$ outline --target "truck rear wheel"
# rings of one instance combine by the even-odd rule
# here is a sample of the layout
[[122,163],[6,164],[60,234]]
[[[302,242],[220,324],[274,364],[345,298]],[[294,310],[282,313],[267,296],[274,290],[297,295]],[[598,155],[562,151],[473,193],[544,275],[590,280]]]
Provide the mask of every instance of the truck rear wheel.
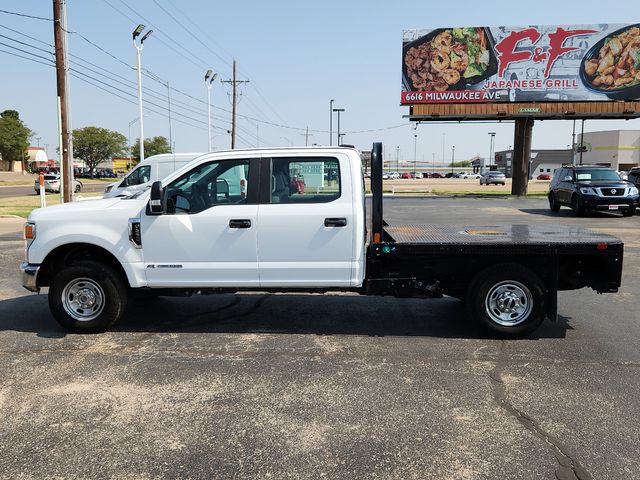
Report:
[[65,266],[52,280],[48,296],[49,306],[55,318],[65,329],[77,333],[96,333],[103,332],[115,323],[122,315],[126,307],[127,291],[122,279],[112,268],[100,262],[84,261]]
[[539,327],[545,316],[545,286],[538,276],[528,268],[515,264],[502,264],[490,267],[477,274],[472,281],[467,292],[467,306],[469,314],[478,321],[483,328],[492,334],[502,338],[521,338]]

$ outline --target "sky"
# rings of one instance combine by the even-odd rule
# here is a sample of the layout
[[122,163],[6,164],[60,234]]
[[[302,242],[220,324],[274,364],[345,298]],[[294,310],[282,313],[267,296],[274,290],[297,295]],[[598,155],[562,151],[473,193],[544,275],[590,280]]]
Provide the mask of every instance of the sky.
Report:
[[[416,127],[405,117],[409,108],[400,104],[403,29],[460,25],[568,25],[598,23],[632,23],[640,21],[637,0],[619,0],[612,9],[604,8],[602,2],[542,0],[529,3],[506,1],[477,2],[458,0],[451,9],[441,2],[338,1],[306,2],[295,1],[137,0],[67,0],[68,39],[71,68],[70,93],[72,127],[97,126],[115,130],[134,140],[139,136],[135,63],[136,55],[130,33],[141,23],[155,32],[145,41],[141,66],[163,81],[142,77],[145,90],[144,136],[169,136],[167,81],[171,89],[172,139],[176,152],[203,152],[207,150],[207,92],[203,76],[209,68],[219,75],[212,86],[213,148],[230,148],[230,86],[218,80],[230,80],[233,58],[237,61],[237,79],[250,81],[239,86],[238,147],[265,147],[329,143],[330,99],[336,99],[332,107],[345,109],[340,119],[343,142],[367,151],[375,140],[383,142],[387,158],[394,158],[398,146],[401,159],[413,159],[415,138],[418,161],[441,161],[443,146],[447,163],[454,145],[456,161],[489,154],[491,132],[495,132],[495,151],[513,146],[513,123],[463,124],[423,123]],[[31,144],[46,146],[50,157],[56,158],[57,136],[56,74],[51,62],[53,49],[52,0],[23,0],[0,3],[0,9],[43,19],[0,13],[0,62],[1,67],[0,110],[14,109],[35,133]],[[538,121],[534,127],[532,148],[565,148],[571,144],[572,121]],[[619,129],[640,129],[640,119],[625,121],[586,121],[584,132]]]

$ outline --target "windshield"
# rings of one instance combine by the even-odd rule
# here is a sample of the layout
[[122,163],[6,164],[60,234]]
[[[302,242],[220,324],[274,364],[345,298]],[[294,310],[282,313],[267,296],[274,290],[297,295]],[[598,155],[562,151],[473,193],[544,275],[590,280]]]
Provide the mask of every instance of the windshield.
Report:
[[583,170],[576,170],[576,180],[582,182],[612,181],[620,182],[620,178],[616,172],[612,170],[608,169],[588,169]]

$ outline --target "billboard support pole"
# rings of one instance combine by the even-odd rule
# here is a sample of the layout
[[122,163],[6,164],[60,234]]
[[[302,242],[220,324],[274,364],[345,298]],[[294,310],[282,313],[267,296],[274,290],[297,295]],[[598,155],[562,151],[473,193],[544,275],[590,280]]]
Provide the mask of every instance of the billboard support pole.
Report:
[[582,119],[581,132],[581,136],[580,157],[579,162],[581,166],[583,163],[584,140],[584,127],[585,121],[586,120]]
[[515,121],[514,144],[514,149],[512,163],[512,194],[520,196],[527,194],[528,186],[529,164],[531,149],[531,143],[534,120],[530,117],[526,118],[519,118]]

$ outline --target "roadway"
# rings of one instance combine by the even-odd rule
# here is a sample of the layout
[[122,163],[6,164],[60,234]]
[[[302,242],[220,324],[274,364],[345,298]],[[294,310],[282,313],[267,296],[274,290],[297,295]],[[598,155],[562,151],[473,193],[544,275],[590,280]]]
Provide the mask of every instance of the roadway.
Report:
[[[16,186],[0,186],[0,198],[7,197],[29,196],[36,195],[33,185],[18,185]],[[103,192],[105,187],[110,183],[106,182],[89,182],[83,179],[81,179],[83,186],[82,193],[86,194]]]
[[334,295],[245,294],[163,299],[134,303],[123,321],[107,334],[82,336],[65,334],[50,316],[45,295],[35,296],[21,289],[17,269],[24,250],[15,226],[0,227],[0,419],[0,478],[208,478],[533,479],[640,479],[637,450],[640,443],[640,296],[636,293],[640,278],[640,216],[625,218],[610,213],[575,219],[567,208],[552,215],[543,199],[490,199],[386,198],[386,218],[390,223],[417,222],[441,224],[557,223],[587,226],[621,237],[626,242],[623,287],[618,294],[599,295],[587,290],[560,293],[558,323],[547,322],[527,340],[507,341],[489,339],[466,319],[464,306],[455,299],[421,300]]

